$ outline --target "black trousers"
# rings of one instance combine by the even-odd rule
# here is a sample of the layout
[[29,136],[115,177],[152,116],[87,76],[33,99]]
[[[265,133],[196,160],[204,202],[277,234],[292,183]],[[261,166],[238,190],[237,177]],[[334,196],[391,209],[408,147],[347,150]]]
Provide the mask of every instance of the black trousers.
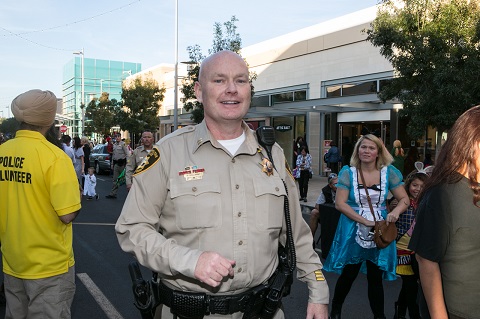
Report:
[[305,198],[307,197],[308,189],[308,184],[310,176],[309,171],[307,170],[302,170],[300,173],[300,178],[298,179],[300,194],[300,198]]
[[[375,263],[368,261],[366,262],[367,268],[368,296],[371,309],[375,317],[384,317],[384,299],[383,280],[382,278],[383,272]],[[361,267],[361,263],[357,264],[350,264],[346,265],[337,281],[332,302],[332,308],[340,308],[343,304],[350,290],[353,283],[356,278]]]

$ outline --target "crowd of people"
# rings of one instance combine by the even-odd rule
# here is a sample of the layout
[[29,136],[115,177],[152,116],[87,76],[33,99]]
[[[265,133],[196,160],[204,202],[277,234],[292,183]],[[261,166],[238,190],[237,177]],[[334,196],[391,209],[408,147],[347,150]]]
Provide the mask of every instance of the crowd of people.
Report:
[[[146,130],[142,133],[142,145],[132,150],[119,134],[106,141],[112,161],[113,185],[107,198],[116,199],[120,174],[124,174],[128,194],[115,227],[118,242],[124,251],[134,255],[139,263],[157,273],[160,278],[155,287],[162,299],[156,315],[166,319],[189,317],[192,311],[200,318],[262,318],[267,312],[272,319],[284,319],[281,297],[288,293],[293,273],[308,286],[307,319],[341,318],[352,285],[360,272],[365,272],[368,284],[366,295],[374,318],[386,318],[383,281],[401,279],[402,283],[395,306],[395,319],[409,318],[476,318],[480,312],[480,280],[475,271],[480,259],[480,235],[476,226],[480,225],[480,105],[463,113],[451,129],[434,165],[419,162],[413,146],[406,155],[400,142],[395,140],[391,152],[376,135],[365,133],[352,146],[350,159],[341,159],[336,145],[332,143],[328,160],[334,163],[313,209],[308,225],[303,218],[300,201],[307,201],[308,184],[313,174],[311,156],[304,138],[297,139],[294,145],[293,172],[280,146],[249,128],[243,120],[252,100],[248,68],[241,56],[231,51],[220,51],[203,60],[194,90],[197,98],[204,106],[205,117],[202,123],[180,129],[155,144],[153,132]],[[0,166],[0,234],[6,303],[6,318],[69,318],[75,287],[72,222],[81,210],[81,198],[98,199],[95,174],[88,157],[94,145],[85,137],[62,136],[61,142],[54,136],[54,122],[57,100],[51,91],[32,90],[15,97],[11,109],[21,128],[13,139],[0,145],[1,160],[10,164]],[[340,216],[328,255],[322,264],[313,240],[325,204],[334,205]],[[382,220],[397,225],[397,238],[384,248],[376,247],[374,223]],[[339,274],[331,300],[323,271]],[[31,251],[39,245],[43,247],[41,255]],[[31,226],[28,232],[22,231],[27,220]],[[60,302],[47,295],[62,295]],[[346,164],[338,171],[338,162]]]

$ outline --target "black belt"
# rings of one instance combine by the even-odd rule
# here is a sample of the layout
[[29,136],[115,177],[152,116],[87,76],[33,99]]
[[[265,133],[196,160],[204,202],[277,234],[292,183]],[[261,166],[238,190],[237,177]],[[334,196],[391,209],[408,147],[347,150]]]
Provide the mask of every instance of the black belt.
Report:
[[170,308],[172,313],[176,314],[181,317],[188,318],[202,318],[206,315],[215,314],[226,315],[238,312],[244,312],[252,299],[264,295],[268,287],[267,285],[261,285],[239,294],[235,295],[208,295],[204,293],[197,293],[185,292],[172,289],[160,282],[158,286],[159,298],[160,302]]

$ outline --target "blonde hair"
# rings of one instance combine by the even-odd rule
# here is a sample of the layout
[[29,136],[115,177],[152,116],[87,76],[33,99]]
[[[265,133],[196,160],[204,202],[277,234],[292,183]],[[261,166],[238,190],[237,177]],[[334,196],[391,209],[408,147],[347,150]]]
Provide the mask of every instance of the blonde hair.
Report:
[[361,162],[358,154],[360,146],[365,139],[369,140],[375,143],[378,152],[376,162],[376,167],[379,171],[382,167],[390,165],[394,161],[392,156],[385,147],[383,143],[379,138],[372,134],[368,134],[360,137],[358,141],[356,142],[350,162],[350,165],[359,168],[361,164]]
[[88,138],[86,136],[82,136],[81,139],[81,144],[89,144],[90,142]]
[[395,140],[393,143],[393,147],[395,148],[394,155],[397,156],[404,156],[404,151],[402,147],[401,142],[400,140]]

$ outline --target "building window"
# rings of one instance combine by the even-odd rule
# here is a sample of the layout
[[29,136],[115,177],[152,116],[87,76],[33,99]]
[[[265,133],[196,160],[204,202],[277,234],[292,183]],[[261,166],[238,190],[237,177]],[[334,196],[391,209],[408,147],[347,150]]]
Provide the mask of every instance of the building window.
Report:
[[327,97],[332,97],[349,96],[366,94],[377,93],[378,81],[374,80],[376,81],[371,81],[355,83],[346,83],[344,84],[327,86],[326,89]]
[[276,94],[272,95],[272,104],[274,104],[286,102],[292,102],[293,100],[293,92],[286,92],[284,93]]
[[270,102],[269,95],[264,95],[266,96],[255,96],[252,98],[251,105],[253,107],[268,107],[270,106]]

